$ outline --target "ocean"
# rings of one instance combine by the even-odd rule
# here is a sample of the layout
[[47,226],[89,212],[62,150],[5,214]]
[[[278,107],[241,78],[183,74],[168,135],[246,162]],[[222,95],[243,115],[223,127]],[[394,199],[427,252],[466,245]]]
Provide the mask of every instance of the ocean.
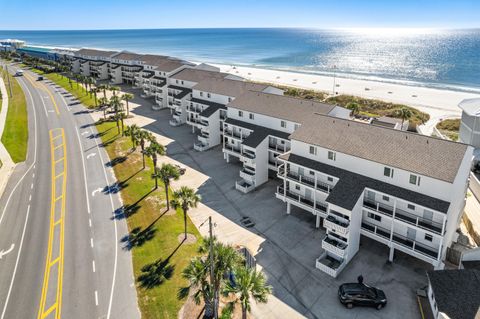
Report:
[[169,29],[123,30],[59,31],[0,31],[0,38],[14,38],[27,41],[27,45],[79,48],[84,47],[134,51],[140,53],[153,53],[169,55],[193,61],[227,64],[234,64],[330,75],[334,72],[339,76],[439,88],[480,92],[480,29],[450,30],[363,29],[322,30],[302,29],[280,29],[251,28],[249,29]]

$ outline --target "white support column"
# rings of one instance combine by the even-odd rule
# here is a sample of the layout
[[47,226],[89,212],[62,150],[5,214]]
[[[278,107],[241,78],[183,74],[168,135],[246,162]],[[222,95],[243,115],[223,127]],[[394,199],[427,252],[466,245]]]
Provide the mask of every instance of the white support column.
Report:
[[230,161],[230,154],[226,153],[225,152],[226,158],[226,162],[229,163]]
[[394,254],[394,248],[392,244],[390,247],[389,258],[387,259],[391,262],[393,262]]
[[318,213],[316,216],[316,228],[318,229],[320,226],[320,216]]
[[291,203],[287,202],[287,214],[289,215],[291,212]]
[[394,227],[395,215],[397,200],[396,198],[394,199],[393,208],[392,217],[390,233],[390,241],[391,243],[393,239]]

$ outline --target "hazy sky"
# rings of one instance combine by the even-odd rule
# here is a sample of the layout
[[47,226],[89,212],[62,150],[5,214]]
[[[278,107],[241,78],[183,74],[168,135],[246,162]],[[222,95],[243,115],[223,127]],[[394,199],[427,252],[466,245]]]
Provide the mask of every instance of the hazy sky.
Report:
[[336,1],[292,0],[288,1],[278,0],[239,0],[235,1],[225,0],[204,1],[182,0],[82,0],[78,1],[58,0],[0,0],[0,29],[7,30],[92,29],[169,28],[234,27],[311,27],[315,28],[362,27],[465,28],[480,27],[480,0],[346,0]]

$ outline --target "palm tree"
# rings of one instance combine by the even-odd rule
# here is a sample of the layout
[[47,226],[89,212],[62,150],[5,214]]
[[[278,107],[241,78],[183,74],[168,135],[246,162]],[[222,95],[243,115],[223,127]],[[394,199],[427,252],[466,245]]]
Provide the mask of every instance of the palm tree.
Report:
[[403,127],[404,121],[409,119],[411,118],[412,114],[411,110],[405,107],[403,107],[397,111],[397,116],[401,118],[402,120],[402,129]]
[[[180,172],[178,168],[175,166],[171,164],[162,164],[162,166],[161,167],[157,169],[158,178],[160,178],[164,184],[166,197],[167,205],[167,212],[170,208],[169,195],[168,189],[169,191],[170,181],[173,180],[178,180],[180,176]],[[157,189],[157,184],[156,187]]]
[[198,203],[201,199],[200,195],[199,195],[192,189],[186,186],[182,186],[179,190],[173,192],[173,198],[171,204],[174,209],[182,208],[184,215],[184,230],[185,240],[187,237],[187,213],[189,209],[197,207]]
[[100,106],[103,110],[104,115],[104,119],[106,119],[106,111],[109,104],[109,102],[107,98],[103,97],[101,97],[98,101],[100,105]]
[[253,298],[256,302],[265,303],[268,301],[268,295],[272,293],[272,288],[267,284],[265,275],[261,272],[253,268],[249,268],[242,266],[235,269],[235,283],[228,282],[224,290],[224,295],[235,294],[237,297],[237,301],[240,302],[242,310],[242,319],[247,319],[247,312],[251,312],[251,307],[250,298]]
[[111,92],[112,90],[113,96],[116,96],[116,92],[121,90],[120,89],[118,86],[110,86],[109,89]]
[[138,137],[140,130],[140,128],[135,124],[131,124],[133,125],[128,126],[124,132],[124,135],[130,137],[132,144],[132,152],[134,152],[139,142],[139,137]]
[[122,95],[121,99],[125,101],[126,102],[127,116],[128,118],[129,114],[129,100],[132,100],[134,98],[133,94],[127,93],[126,93]]
[[120,100],[118,96],[112,96],[110,99],[109,103],[111,108],[112,108],[116,116],[120,111],[122,105]]
[[103,92],[103,96],[106,100],[106,90],[108,89],[108,85],[104,84],[102,84],[96,87]]
[[120,114],[116,113],[118,114],[114,114],[113,118],[116,122],[117,130],[117,134],[120,134]]
[[123,135],[124,129],[124,119],[126,119],[126,116],[124,112],[119,112],[118,115],[119,119],[121,123],[121,131]]
[[166,152],[165,147],[154,140],[151,140],[150,144],[144,151],[146,155],[152,158],[153,172],[157,166],[158,155],[162,156],[166,154]]
[[351,110],[351,114],[353,117],[358,114],[359,114],[359,107],[358,103],[354,102],[349,102],[346,106],[346,108]]
[[94,96],[95,108],[99,107],[98,106],[97,94],[99,91],[99,89],[95,87],[91,89],[90,92],[93,93]]
[[186,299],[194,289],[193,298],[195,302],[198,306],[203,298],[205,305],[205,313],[204,318],[213,318],[214,314],[213,309],[213,294],[212,287],[208,279],[209,277],[209,267],[207,258],[196,257],[192,259],[182,273],[182,277],[189,282],[188,286],[180,288],[177,295],[179,299]]
[[141,145],[142,160],[143,164],[143,168],[145,168],[145,154],[146,156],[145,149],[145,142],[148,141],[153,141],[154,139],[153,135],[149,132],[145,130],[140,130],[140,132],[138,133],[139,143],[140,147]]

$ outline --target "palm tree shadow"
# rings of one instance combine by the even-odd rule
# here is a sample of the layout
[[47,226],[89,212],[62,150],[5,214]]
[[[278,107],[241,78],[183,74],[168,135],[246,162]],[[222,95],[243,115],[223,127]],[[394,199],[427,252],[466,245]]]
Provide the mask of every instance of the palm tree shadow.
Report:
[[127,250],[131,250],[135,247],[139,247],[141,246],[148,241],[154,238],[155,234],[157,231],[157,229],[153,227],[151,225],[149,226],[143,230],[139,227],[134,228],[130,233],[124,236],[121,240],[125,245],[124,245],[123,249]]
[[126,161],[127,157],[123,156],[119,156],[106,163],[105,164],[106,167],[114,167],[114,166],[122,163]]
[[131,204],[125,204],[121,207],[117,209],[114,212],[114,216],[110,219],[115,220],[126,219],[133,215],[138,211],[141,206],[138,204],[155,190],[153,189],[152,189],[135,202]]
[[123,183],[127,182],[128,181],[142,171],[144,169],[140,169],[134,173],[123,181]]
[[171,278],[175,269],[175,266],[170,264],[170,259],[178,250],[181,247],[185,240],[182,240],[166,259],[161,258],[150,264],[145,265],[141,268],[142,273],[137,279],[140,283],[140,287],[148,289],[151,289],[158,286],[162,284],[167,280]]

